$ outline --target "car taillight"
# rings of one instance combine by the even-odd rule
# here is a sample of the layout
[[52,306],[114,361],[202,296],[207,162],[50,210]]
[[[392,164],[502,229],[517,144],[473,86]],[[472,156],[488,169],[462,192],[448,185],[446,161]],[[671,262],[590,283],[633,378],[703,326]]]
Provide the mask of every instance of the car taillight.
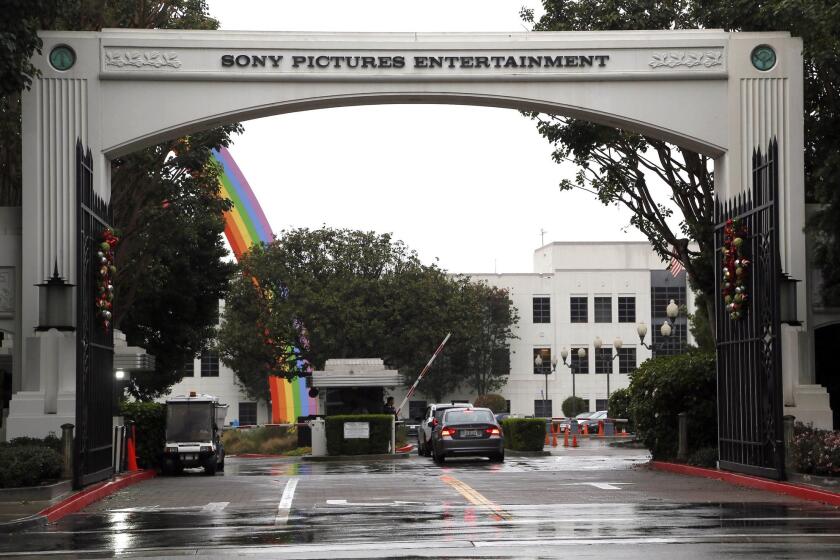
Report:
[[499,428],[495,427],[490,427],[485,430],[485,432],[489,435],[501,435],[501,431]]
[[454,428],[447,427],[443,427],[441,431],[441,435],[444,436],[449,436],[451,437],[455,435],[456,431]]

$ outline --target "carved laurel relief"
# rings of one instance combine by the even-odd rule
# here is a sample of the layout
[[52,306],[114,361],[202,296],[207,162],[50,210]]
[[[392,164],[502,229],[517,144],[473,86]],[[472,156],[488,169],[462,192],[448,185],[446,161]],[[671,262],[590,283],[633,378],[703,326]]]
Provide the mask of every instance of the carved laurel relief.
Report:
[[120,68],[127,67],[132,67],[141,68],[147,66],[158,68],[165,67],[180,68],[181,64],[177,53],[173,52],[126,50],[124,51],[105,51],[105,62],[106,66],[115,66]]
[[707,68],[723,64],[723,51],[668,51],[670,52],[654,53],[649,64],[652,68],[666,67],[673,68],[680,66],[691,68],[699,66],[703,66]]

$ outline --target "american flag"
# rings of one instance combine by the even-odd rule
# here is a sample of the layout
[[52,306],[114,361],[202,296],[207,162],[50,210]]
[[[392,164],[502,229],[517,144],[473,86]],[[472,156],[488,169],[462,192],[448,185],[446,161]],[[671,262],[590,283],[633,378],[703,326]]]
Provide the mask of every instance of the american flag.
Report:
[[[668,267],[673,277],[676,278],[685,270],[683,264],[676,257],[672,257],[671,261]],[[672,251],[675,253],[677,252],[675,247],[672,247]]]

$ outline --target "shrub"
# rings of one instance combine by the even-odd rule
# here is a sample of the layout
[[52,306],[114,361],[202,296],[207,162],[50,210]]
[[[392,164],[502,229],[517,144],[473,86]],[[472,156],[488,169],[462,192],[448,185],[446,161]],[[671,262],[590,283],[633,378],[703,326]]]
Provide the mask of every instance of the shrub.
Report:
[[237,455],[249,453],[260,454],[284,454],[297,447],[297,434],[295,428],[286,426],[264,426],[264,427],[244,429],[231,429],[223,431],[221,438],[226,455]]
[[710,468],[716,468],[718,457],[718,449],[715,447],[705,447],[695,450],[687,459],[687,463],[691,465]]
[[160,466],[165,444],[166,404],[147,402],[130,402],[121,404],[120,411],[127,426],[129,421],[134,421],[137,440],[136,449],[138,465],[142,468],[156,468]]
[[502,395],[496,394],[486,394],[477,397],[473,404],[476,407],[489,408],[494,413],[507,412],[507,401]]
[[[620,388],[611,393],[608,403],[608,417],[615,419],[627,419],[629,423],[625,425],[628,431],[633,431],[633,424],[630,412],[630,395],[629,390],[625,388]],[[620,429],[621,425],[616,425],[616,429]]]
[[46,447],[60,454],[63,453],[62,443],[60,438],[51,433],[51,434],[42,439],[25,436],[14,438],[5,445],[13,447],[26,447],[33,446]]
[[802,473],[832,476],[840,476],[840,431],[830,431],[817,429],[797,423],[795,427],[792,449],[794,463],[797,470]]
[[[326,418],[327,451],[329,455],[355,455],[387,453],[390,444],[393,415],[387,414],[376,414],[372,415],[339,415]],[[345,422],[368,422],[370,426],[369,439],[344,439],[344,426]]]
[[504,433],[505,443],[505,447],[513,450],[522,451],[542,451],[544,445],[546,430],[546,423],[544,419],[534,418],[511,418],[509,417],[502,420],[502,426]]
[[716,392],[716,371],[714,354],[695,350],[684,354],[672,356],[662,356],[646,361],[632,374],[629,388],[630,398],[630,413],[635,422],[637,435],[646,445],[655,459],[670,459],[676,457],[678,440],[678,414],[684,411],[687,415],[689,439],[688,444],[689,453],[700,448],[717,446]]
[[573,397],[569,397],[562,402],[561,409],[565,417],[573,417],[580,413],[587,411],[585,400],[575,396]]
[[63,465],[63,460],[61,455],[52,449],[47,447],[29,444],[4,446],[0,455],[0,488],[34,486],[60,478]]

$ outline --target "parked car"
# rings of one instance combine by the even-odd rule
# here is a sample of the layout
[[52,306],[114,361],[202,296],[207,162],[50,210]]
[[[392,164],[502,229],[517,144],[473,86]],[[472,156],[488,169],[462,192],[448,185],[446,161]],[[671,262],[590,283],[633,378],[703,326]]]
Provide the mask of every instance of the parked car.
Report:
[[580,429],[582,429],[584,424],[588,426],[587,427],[589,432],[597,431],[599,422],[607,418],[607,411],[603,410],[601,411],[597,411],[593,413],[588,417],[579,422]]
[[435,463],[443,463],[447,457],[456,456],[486,456],[493,462],[504,462],[504,436],[503,431],[491,410],[487,408],[462,408],[458,407],[445,410],[439,423],[435,428],[432,434],[432,453]]
[[412,419],[407,419],[403,422],[406,428],[406,432],[407,436],[418,436],[420,425],[423,419],[417,418]]
[[[593,412],[587,412],[589,411],[578,414],[574,417],[578,422],[579,428],[583,425],[580,423],[596,413]],[[561,431],[568,430],[571,418],[563,418],[560,423]]]
[[451,402],[449,403],[438,403],[429,405],[420,424],[417,434],[418,448],[418,454],[421,456],[431,456],[431,440],[434,427],[438,425],[445,410],[458,407],[463,408],[473,407],[471,403],[459,403]]

